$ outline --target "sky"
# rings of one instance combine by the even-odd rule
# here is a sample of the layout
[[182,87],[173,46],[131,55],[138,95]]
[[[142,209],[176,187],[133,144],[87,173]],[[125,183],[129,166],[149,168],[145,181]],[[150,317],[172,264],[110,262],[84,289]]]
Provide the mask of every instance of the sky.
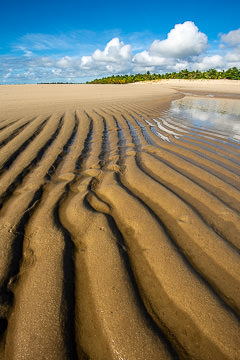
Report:
[[127,74],[142,73],[147,71],[159,73],[178,71],[187,68],[191,70],[206,70],[210,68],[225,69],[235,66],[240,68],[240,2],[236,0],[218,0],[187,1],[124,0],[117,2],[112,2],[104,0],[99,1],[61,0],[10,0],[1,2],[0,11],[0,84],[9,84],[47,82],[84,82],[92,79],[115,74]]

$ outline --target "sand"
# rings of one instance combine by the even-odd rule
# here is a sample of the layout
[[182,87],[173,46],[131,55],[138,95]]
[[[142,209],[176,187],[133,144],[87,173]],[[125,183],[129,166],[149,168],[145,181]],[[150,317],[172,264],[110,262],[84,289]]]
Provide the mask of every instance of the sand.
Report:
[[[174,81],[121,85],[8,85],[0,86],[0,280],[0,360],[116,359],[133,360],[190,359],[205,360],[240,359],[240,147],[238,142],[220,131],[184,125],[175,119],[165,119],[171,101],[187,95],[240,99],[239,81]],[[186,136],[191,130],[191,140]]]

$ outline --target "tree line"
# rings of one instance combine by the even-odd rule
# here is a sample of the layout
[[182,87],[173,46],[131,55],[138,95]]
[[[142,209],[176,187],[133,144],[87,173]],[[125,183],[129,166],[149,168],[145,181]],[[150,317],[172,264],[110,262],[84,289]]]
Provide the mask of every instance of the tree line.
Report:
[[240,69],[234,67],[227,70],[218,71],[215,69],[211,69],[202,72],[198,70],[193,71],[189,71],[186,69],[182,70],[179,72],[175,72],[162,74],[158,74],[154,73],[152,74],[148,71],[144,74],[139,73],[134,75],[114,75],[92,80],[94,81],[87,81],[86,84],[121,84],[132,83],[142,81],[148,81],[166,79],[221,79],[240,80]]

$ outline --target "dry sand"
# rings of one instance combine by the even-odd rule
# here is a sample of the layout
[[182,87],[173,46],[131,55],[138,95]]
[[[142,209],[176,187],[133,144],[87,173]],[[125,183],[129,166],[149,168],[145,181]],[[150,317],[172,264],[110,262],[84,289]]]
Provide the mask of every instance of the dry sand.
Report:
[[[161,120],[168,108],[171,101],[189,93],[240,98],[240,82],[230,81],[172,81],[156,83],[121,85],[30,85],[0,86],[0,195],[0,360],[118,359],[131,360],[192,359],[203,360],[240,359],[240,145],[218,131],[191,128],[191,141],[185,141],[186,126],[177,123],[177,119]],[[201,139],[207,139],[207,145],[201,146]]]

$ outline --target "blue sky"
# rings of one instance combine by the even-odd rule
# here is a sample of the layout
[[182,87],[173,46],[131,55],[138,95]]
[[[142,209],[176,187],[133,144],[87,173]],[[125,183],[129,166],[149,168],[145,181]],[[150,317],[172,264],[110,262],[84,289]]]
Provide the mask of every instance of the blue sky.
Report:
[[202,70],[213,67],[221,69],[233,66],[240,67],[240,2],[235,0],[221,1],[202,1],[198,3],[193,1],[131,1],[111,2],[103,0],[99,1],[81,1],[77,0],[59,1],[54,0],[48,1],[14,0],[2,2],[0,28],[1,32],[0,43],[0,83],[29,83],[55,81],[64,81],[81,82],[98,77],[120,73],[132,73],[149,71],[154,72],[179,71],[183,68],[196,69]]

